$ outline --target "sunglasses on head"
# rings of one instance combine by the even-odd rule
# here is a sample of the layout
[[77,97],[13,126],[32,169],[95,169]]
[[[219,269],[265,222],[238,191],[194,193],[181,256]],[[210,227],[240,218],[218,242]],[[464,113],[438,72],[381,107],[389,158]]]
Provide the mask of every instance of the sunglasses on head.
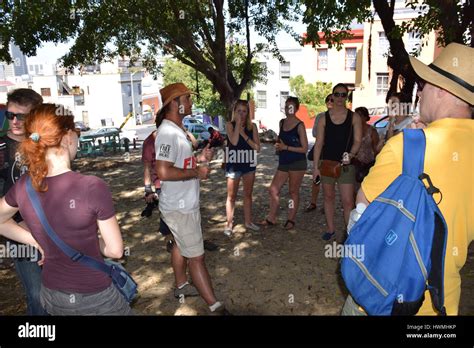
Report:
[[18,121],[24,121],[27,115],[28,114],[18,113],[14,113],[9,111],[5,111],[5,115],[8,120],[12,120],[16,117]]
[[336,97],[343,97],[343,98],[347,97],[347,93],[342,93],[336,92],[332,94]]

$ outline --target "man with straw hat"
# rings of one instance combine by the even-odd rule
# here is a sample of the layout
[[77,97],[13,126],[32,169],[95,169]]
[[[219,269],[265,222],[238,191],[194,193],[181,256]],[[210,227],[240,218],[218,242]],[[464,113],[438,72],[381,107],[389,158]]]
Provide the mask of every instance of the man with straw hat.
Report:
[[[471,108],[474,103],[474,48],[456,43],[452,43],[445,47],[432,64],[426,65],[411,56],[410,61],[419,79],[417,92],[420,99],[420,122],[428,126],[424,129],[426,140],[425,161],[424,168],[431,178],[433,185],[441,190],[442,198],[438,206],[444,216],[448,229],[444,275],[444,298],[447,315],[457,315],[461,292],[461,278],[459,272],[465,263],[469,244],[474,238],[474,166],[474,125]],[[377,157],[376,162],[363,182],[357,196],[357,202],[368,204],[386,189],[402,171],[403,149],[403,136],[399,134],[389,140]],[[426,291],[424,303],[416,315],[435,315],[430,295]],[[350,296],[343,310],[343,314],[361,314]]]
[[[183,127],[182,121],[185,116],[191,114],[192,103],[191,96],[192,92],[183,83],[173,83],[160,90],[162,101],[162,107],[158,113],[156,122],[158,127],[155,142],[156,164],[157,175],[161,180],[161,191],[159,205],[162,218],[172,233],[177,247],[172,248],[171,259],[176,281],[175,297],[192,296],[200,295],[204,299],[213,314],[228,314],[223,304],[216,299],[209,274],[204,261],[204,248],[201,227],[201,219],[199,207],[199,183],[208,177],[210,170],[206,163],[212,159],[213,153],[208,145],[197,159],[193,154],[193,148],[191,140]],[[186,271],[188,265],[194,286],[188,283]],[[205,165],[198,165],[199,161]]]

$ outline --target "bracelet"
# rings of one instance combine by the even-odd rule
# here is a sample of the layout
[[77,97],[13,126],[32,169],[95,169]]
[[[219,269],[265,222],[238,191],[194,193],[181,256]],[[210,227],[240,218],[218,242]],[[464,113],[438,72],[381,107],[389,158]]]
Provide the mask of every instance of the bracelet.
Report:
[[289,151],[289,146],[287,145],[286,151]]
[[248,142],[250,138],[248,135],[248,139],[247,137],[246,142]]
[[145,188],[145,193],[152,193],[153,191],[151,187],[151,184],[147,185],[145,185],[144,190]]

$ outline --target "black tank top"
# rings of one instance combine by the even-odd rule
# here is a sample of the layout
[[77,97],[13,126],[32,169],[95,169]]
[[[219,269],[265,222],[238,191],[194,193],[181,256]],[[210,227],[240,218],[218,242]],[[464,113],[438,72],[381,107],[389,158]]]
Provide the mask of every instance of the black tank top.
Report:
[[342,156],[344,152],[349,152],[352,147],[353,143],[352,118],[352,111],[348,110],[345,121],[341,124],[337,125],[332,122],[328,110],[325,114],[325,119],[326,123],[325,128],[324,143],[322,151],[322,159],[338,161],[342,161]]

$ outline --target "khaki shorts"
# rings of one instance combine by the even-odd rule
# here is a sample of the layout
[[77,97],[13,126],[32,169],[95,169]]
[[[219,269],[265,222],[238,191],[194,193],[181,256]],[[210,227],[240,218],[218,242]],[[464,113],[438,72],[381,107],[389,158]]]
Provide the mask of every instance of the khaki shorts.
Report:
[[[347,166],[343,166],[341,170],[341,174],[339,178],[335,178],[324,176],[321,175],[321,183],[326,184],[335,184],[336,182],[339,184],[354,184],[356,183],[356,179],[355,174],[356,173],[354,165],[345,165]],[[322,160],[319,163],[319,168],[320,168]]]
[[161,212],[161,217],[169,228],[179,249],[182,256],[188,258],[198,257],[204,254],[204,250],[201,226],[201,216],[199,211],[192,213],[168,212]]

